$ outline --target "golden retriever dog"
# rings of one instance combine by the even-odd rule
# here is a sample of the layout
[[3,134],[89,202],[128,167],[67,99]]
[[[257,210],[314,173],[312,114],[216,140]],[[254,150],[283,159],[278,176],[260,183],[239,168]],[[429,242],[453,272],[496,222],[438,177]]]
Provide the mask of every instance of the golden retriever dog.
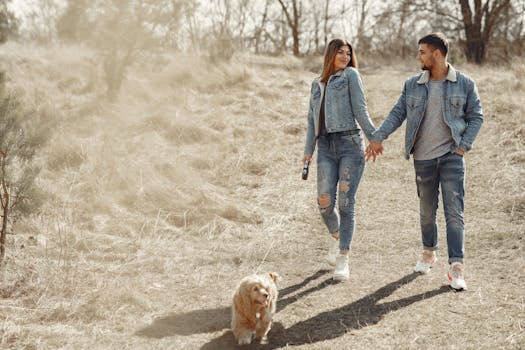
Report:
[[267,343],[267,335],[271,327],[272,317],[276,310],[276,305],[278,294],[276,283],[281,277],[276,273],[273,272],[265,274],[248,276],[242,279],[233,296],[232,313],[232,320],[231,327],[234,335],[239,345],[250,344],[254,335],[263,344]]

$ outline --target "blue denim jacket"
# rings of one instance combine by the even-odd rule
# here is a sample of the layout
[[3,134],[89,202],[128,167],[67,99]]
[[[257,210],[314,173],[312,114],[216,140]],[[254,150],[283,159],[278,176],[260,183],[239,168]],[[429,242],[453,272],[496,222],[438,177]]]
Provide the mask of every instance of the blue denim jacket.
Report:
[[[451,151],[452,153],[457,147],[466,152],[470,150],[483,122],[482,110],[479,97],[475,83],[470,77],[457,71],[449,63],[449,69],[444,86],[444,99],[443,103],[444,121],[449,126],[455,145]],[[403,92],[385,120],[372,137],[373,141],[382,142],[402,124],[405,119],[407,120],[405,139],[405,158],[408,159],[413,152],[414,143],[427,105],[428,91],[429,71],[425,71],[421,74],[413,77],[405,82]]]
[[319,78],[314,79],[311,86],[311,91],[308,116],[308,124],[304,154],[313,154],[319,133],[319,116],[323,94],[326,92],[325,103],[325,117],[326,131],[329,133],[358,129],[357,121],[369,140],[375,130],[375,128],[369,116],[363,86],[360,75],[356,69],[352,67],[348,67],[343,70],[338,71],[331,76],[326,84],[319,81]]

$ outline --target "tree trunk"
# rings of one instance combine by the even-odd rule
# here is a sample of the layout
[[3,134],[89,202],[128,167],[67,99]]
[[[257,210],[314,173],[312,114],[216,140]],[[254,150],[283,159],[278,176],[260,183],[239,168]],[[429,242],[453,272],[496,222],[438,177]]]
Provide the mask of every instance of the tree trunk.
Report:
[[485,59],[485,44],[481,38],[475,38],[467,41],[465,54],[466,54],[467,61],[472,63],[479,64],[483,63]]
[[329,17],[329,12],[330,0],[325,0],[324,17],[323,29],[324,33],[324,47],[326,48],[328,44],[328,23],[330,18]]
[[6,184],[4,180],[2,180],[2,208],[3,212],[2,221],[2,225],[0,231],[0,262],[2,262],[4,258],[5,254],[5,246],[7,226],[7,223],[9,211],[9,195]]
[[294,27],[292,31],[293,39],[293,55],[295,56],[299,56],[299,33],[297,29],[297,28]]
[[483,3],[479,0],[474,1],[474,9],[472,10],[469,0],[459,0],[462,14],[466,40],[465,54],[468,62],[479,64],[484,62],[486,54],[486,47],[492,37],[493,31],[504,19],[501,15],[502,12],[510,7],[510,0],[493,1],[487,0]]
[[299,39],[299,20],[301,16],[301,11],[298,7],[298,0],[292,0],[292,14],[288,11],[288,7],[284,4],[283,0],[278,0],[282,8],[284,14],[286,18],[286,22],[292,31],[293,45],[293,52],[294,56],[299,56],[299,46],[300,48]]
[[367,0],[362,0],[361,3],[359,17],[359,23],[357,31],[357,44],[362,53],[364,51],[367,49],[365,47],[366,45],[364,41],[365,37],[364,33],[365,29],[365,25],[367,13],[367,9],[366,8],[367,4]]

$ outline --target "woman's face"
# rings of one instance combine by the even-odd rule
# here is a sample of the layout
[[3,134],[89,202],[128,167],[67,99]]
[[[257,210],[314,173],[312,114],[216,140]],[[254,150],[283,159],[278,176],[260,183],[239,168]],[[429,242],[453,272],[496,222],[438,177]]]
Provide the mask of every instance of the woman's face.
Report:
[[334,67],[334,71],[341,70],[346,68],[351,58],[351,52],[349,46],[345,45],[338,48],[338,49],[335,56],[333,65]]

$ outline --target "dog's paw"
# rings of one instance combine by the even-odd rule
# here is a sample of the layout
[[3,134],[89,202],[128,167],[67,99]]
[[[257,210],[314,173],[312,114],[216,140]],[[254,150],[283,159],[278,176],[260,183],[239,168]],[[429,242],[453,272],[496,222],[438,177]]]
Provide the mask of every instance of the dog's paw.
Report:
[[262,337],[260,341],[260,344],[265,345],[269,343],[267,336],[266,335]]
[[238,340],[238,344],[241,345],[245,345],[250,344],[252,339],[251,334],[250,336],[240,337]]

